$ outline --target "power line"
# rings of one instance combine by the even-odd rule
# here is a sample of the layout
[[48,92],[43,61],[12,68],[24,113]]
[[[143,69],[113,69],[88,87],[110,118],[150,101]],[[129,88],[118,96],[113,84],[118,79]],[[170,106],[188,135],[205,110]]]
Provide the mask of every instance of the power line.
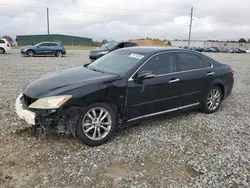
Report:
[[[185,12],[181,13],[167,12],[163,12],[149,11],[130,9],[125,9],[110,7],[95,6],[91,5],[85,5],[81,4],[79,5],[75,5],[71,3],[67,3],[57,2],[57,4],[62,4],[69,5],[77,7],[81,6],[80,7],[84,6],[84,7],[101,8],[105,9],[118,10],[126,11],[143,12],[160,13],[164,14],[181,15],[186,15],[189,14]],[[6,6],[10,6],[25,7],[29,7],[30,9],[30,6],[25,5],[21,5],[5,4],[0,4],[1,5]],[[42,1],[34,0],[34,1],[46,3],[50,3],[52,1]]]
[[[51,21],[55,20],[53,21],[67,22],[72,24],[73,23],[74,25],[74,22],[77,23],[95,24],[106,24],[111,22],[115,22],[117,20],[111,21],[105,21],[101,22],[95,21],[88,21],[76,20],[60,19],[55,18],[51,18],[51,15],[49,18],[50,22]],[[132,26],[159,26],[156,24],[145,24],[129,23],[123,22],[123,24],[128,24]],[[163,23],[162,23],[158,25],[164,26],[168,26],[172,27],[174,25],[171,23],[167,23],[169,24]],[[34,19],[38,19],[46,21],[48,19],[45,17],[35,17],[36,18]],[[16,16],[10,15],[1,15],[7,17],[16,18]],[[33,19],[34,17],[24,16],[22,16],[22,18]]]
[[[55,2],[58,4],[62,4],[74,6],[78,6],[89,7],[96,8],[111,9],[117,10],[128,11],[133,11],[140,12],[144,12],[144,11],[136,9],[128,9],[113,7],[97,6],[91,5],[81,4],[75,5],[72,3],[68,3],[58,2],[59,1]],[[34,0],[34,1],[46,3],[50,3],[52,1],[44,0]],[[158,13],[160,12],[152,11],[146,11],[149,12],[153,12]],[[181,13],[174,13],[177,14],[183,14]],[[165,13],[169,13],[167,12],[162,12]]]
[[[69,12],[80,13],[85,14],[100,15],[100,13],[98,12],[89,12],[83,11],[85,12],[72,10],[62,9],[50,9],[50,11],[55,12],[53,11],[60,12]],[[151,16],[139,15],[134,15],[138,17],[138,16],[148,18],[166,18],[166,16]],[[105,15],[111,15],[113,16],[114,15],[127,17],[125,16],[134,16],[130,14],[129,15],[127,14],[123,14],[109,13],[105,13]],[[18,6],[16,5],[10,5],[4,4],[0,4],[0,5],[7,6]],[[165,12],[165,14],[174,15],[176,14],[174,13],[169,13]],[[27,7],[28,9],[28,6],[21,6],[23,7]],[[41,8],[38,9],[41,10]]]

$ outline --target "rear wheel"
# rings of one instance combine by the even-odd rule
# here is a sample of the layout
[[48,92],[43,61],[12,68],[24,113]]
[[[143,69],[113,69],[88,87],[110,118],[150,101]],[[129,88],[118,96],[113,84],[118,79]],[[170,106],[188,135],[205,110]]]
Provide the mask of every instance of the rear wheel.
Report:
[[27,53],[28,57],[34,57],[35,53],[33,50],[28,50]]
[[6,51],[2,48],[0,48],[0,54],[4,54],[5,52]]
[[56,51],[55,56],[58,57],[62,57],[63,55],[62,51]]
[[217,86],[212,86],[211,89],[210,89],[205,97],[204,101],[203,102],[203,106],[202,111],[206,113],[212,113],[216,112],[219,108],[222,100],[223,94],[221,88]]
[[90,146],[96,146],[101,145],[105,143],[113,136],[115,132],[116,122],[116,115],[114,111],[108,104],[104,103],[94,103],[85,108],[82,115],[79,119],[77,126],[76,133],[78,139],[83,143]]

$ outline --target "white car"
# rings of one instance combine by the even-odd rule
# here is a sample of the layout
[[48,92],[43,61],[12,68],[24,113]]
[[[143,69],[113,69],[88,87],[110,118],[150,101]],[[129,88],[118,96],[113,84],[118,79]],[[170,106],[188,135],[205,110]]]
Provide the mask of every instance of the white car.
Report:
[[0,54],[5,54],[3,53],[7,52],[11,50],[11,46],[7,40],[5,39],[0,39]]
[[246,53],[250,53],[250,49],[245,49]]

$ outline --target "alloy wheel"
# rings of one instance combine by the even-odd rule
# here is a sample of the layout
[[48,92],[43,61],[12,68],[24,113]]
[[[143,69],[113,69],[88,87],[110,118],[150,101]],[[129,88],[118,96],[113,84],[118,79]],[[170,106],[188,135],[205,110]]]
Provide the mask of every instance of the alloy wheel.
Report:
[[207,103],[207,108],[212,111],[218,108],[219,105],[221,100],[221,95],[219,90],[218,89],[214,89],[208,94]]
[[32,51],[28,51],[28,55],[29,57],[33,57],[34,56],[34,52]]
[[3,54],[4,52],[4,51],[1,47],[0,49],[0,54]]
[[103,108],[99,107],[95,107],[95,108],[90,109],[85,115],[82,122],[82,128],[84,133],[89,139],[94,140],[100,140],[107,136],[111,129],[112,122],[111,117],[111,116],[108,111]]
[[57,57],[62,57],[62,52],[61,51],[57,51],[56,54]]

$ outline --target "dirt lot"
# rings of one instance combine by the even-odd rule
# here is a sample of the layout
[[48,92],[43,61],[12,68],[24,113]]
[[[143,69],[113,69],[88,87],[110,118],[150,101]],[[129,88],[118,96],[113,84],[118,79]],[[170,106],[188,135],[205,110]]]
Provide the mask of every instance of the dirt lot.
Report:
[[0,169],[0,187],[6,188],[11,187],[33,187],[37,188],[44,187],[92,187],[100,188],[105,187],[134,187],[225,187],[250,187],[250,182],[250,91],[250,54],[208,54],[211,56],[234,67],[235,71],[235,84],[233,92],[223,103],[221,109],[217,113],[208,115],[195,111],[172,116],[164,116],[145,121],[136,126],[120,130],[114,139],[105,145],[93,148],[82,145],[72,138],[67,136],[51,135],[36,137],[32,136],[29,126],[17,118],[14,108],[15,99],[29,81],[47,72],[53,71],[84,64],[88,61],[88,51],[68,51],[68,56],[63,58],[47,57],[37,57],[33,58],[21,57],[17,50],[13,50],[12,54],[0,55]]

